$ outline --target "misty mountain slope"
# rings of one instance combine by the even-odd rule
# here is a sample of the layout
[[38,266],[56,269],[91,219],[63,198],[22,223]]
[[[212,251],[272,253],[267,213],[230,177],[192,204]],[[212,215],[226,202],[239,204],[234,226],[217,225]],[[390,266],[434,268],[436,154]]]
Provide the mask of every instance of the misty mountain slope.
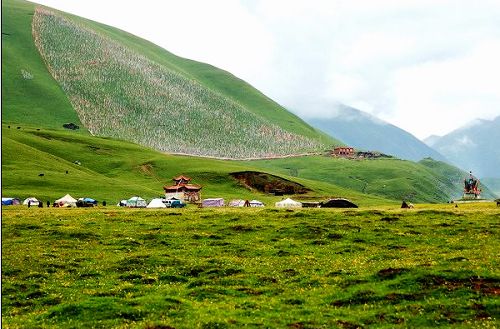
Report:
[[[457,166],[467,171],[471,170],[476,176],[484,178],[500,178],[500,115],[492,120],[478,120],[469,124],[435,140],[431,146],[444,155]],[[426,142],[433,142],[427,139]]]
[[344,105],[335,105],[335,110],[336,116],[332,118],[315,118],[306,120],[312,125],[341,140],[350,146],[360,149],[378,151],[395,156],[402,159],[417,161],[427,157],[430,157],[437,160],[446,160],[443,156],[431,148],[409,133],[400,128],[374,117],[369,114]]
[[493,178],[489,177],[491,178],[485,178],[481,179],[481,183],[486,185],[489,189],[490,190],[494,193],[496,198],[500,198],[500,178]]

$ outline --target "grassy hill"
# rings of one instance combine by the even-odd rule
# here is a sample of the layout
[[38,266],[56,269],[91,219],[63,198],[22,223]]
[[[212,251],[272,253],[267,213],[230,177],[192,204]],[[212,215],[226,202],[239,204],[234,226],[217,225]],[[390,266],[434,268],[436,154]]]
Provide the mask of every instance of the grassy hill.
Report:
[[[464,172],[443,162],[426,159],[418,163],[396,159],[352,160],[319,156],[312,157],[302,157],[282,159],[253,161],[252,164],[266,170],[270,170],[295,177],[322,181],[342,186],[363,193],[382,196],[397,200],[405,199],[414,202],[446,202],[461,195]],[[486,196],[491,196],[488,191],[486,191]]]
[[[23,44],[26,59],[20,58],[19,67],[30,61],[43,65],[39,51],[48,69],[61,88],[48,75],[44,67],[45,80],[36,79],[42,86],[58,89],[60,100],[65,102],[64,106],[51,105],[39,113],[30,112],[31,104],[52,93],[33,84],[25,86],[32,92],[19,91],[26,101],[17,103],[17,97],[10,97],[10,89],[3,89],[12,101],[5,104],[3,123],[35,123],[42,127],[60,127],[61,122],[79,122],[75,117],[75,110],[83,124],[92,134],[129,140],[161,151],[218,157],[241,158],[269,156],[283,154],[293,154],[320,150],[339,142],[316,130],[243,81],[226,72],[211,66],[180,58],[153,44],[117,29],[43,7],[37,7],[21,1],[7,0],[3,8],[6,30],[21,31],[3,47],[13,56],[19,51],[19,44]],[[20,83],[33,82],[38,75],[27,73],[17,79]],[[52,110],[52,106],[57,109],[58,120],[46,117],[42,120],[36,120]],[[26,120],[15,111],[19,106],[33,117]],[[8,81],[13,74],[7,74]]]
[[[227,201],[234,198],[249,199],[258,198],[269,204],[283,198],[248,190],[232,177],[230,173],[245,171],[262,171],[262,168],[247,164],[241,164],[236,162],[194,157],[167,155],[128,142],[79,134],[71,131],[49,130],[24,127],[20,130],[4,126],[2,130],[2,196],[14,196],[22,198],[34,196],[43,200],[53,200],[69,192],[75,197],[91,196],[100,201],[107,200],[110,204],[135,195],[148,199],[163,195],[163,185],[171,183],[172,177],[182,174],[192,177],[194,182],[203,186],[202,197],[224,197]],[[279,174],[283,178],[295,181],[311,189],[310,193],[300,196],[304,199],[325,198],[329,196],[341,195],[350,198],[361,205],[392,203],[386,198],[367,195],[329,183],[291,177],[287,175]],[[273,170],[265,170],[273,175]],[[44,173],[44,177],[39,177],[39,173]],[[74,164],[79,161],[80,165]]]
[[33,42],[31,35],[31,25],[34,8],[34,4],[24,1],[7,0],[2,2],[2,122],[14,124],[31,124],[44,127],[53,128],[61,127],[65,122],[72,122],[81,126],[80,120],[71,105],[65,93],[49,73],[40,55]]
[[[228,161],[194,157],[167,155],[128,142],[79,134],[71,131],[49,130],[24,127],[20,129],[8,128],[4,125],[2,131],[2,192],[4,196],[28,197],[33,196],[52,200],[67,193],[114,202],[137,194],[148,199],[162,195],[162,186],[170,183],[172,177],[181,174],[193,177],[195,183],[203,185],[203,197],[215,197],[251,199],[258,198],[269,204],[282,199],[254,190],[250,191],[232,178],[231,173],[247,171],[266,172],[301,184],[313,191],[296,197],[305,200],[314,200],[335,196],[347,197],[362,206],[384,203],[396,203],[404,198],[417,202],[443,202],[460,193],[462,176],[455,168],[438,162],[431,160],[421,163],[392,159],[357,161],[318,156],[254,161]],[[39,177],[38,173],[44,173],[44,177]],[[74,164],[78,160],[82,165]]]

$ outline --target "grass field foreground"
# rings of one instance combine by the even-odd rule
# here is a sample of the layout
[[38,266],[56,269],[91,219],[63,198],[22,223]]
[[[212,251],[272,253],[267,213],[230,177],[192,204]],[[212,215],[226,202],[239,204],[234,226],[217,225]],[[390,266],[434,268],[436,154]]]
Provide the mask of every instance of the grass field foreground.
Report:
[[77,327],[114,328],[238,328],[242,327],[303,328],[421,327],[494,328],[500,326],[500,238],[500,209],[491,204],[427,206],[406,211],[389,207],[349,210],[304,209],[300,210],[256,209],[192,209],[159,211],[110,208],[84,209],[32,209],[2,208],[2,324],[3,328]]

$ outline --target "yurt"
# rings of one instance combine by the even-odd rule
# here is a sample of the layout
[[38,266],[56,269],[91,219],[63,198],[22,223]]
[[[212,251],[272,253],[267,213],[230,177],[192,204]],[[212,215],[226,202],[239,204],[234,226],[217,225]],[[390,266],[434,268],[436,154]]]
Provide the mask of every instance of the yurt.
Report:
[[127,200],[127,207],[139,208],[143,208],[147,206],[147,205],[146,201],[143,198],[136,196],[133,197]]
[[54,203],[57,205],[55,206],[64,207],[76,207],[77,200],[72,197],[68,194],[65,195],[65,196],[59,199],[57,199]]
[[302,204],[289,198],[286,199],[275,203],[276,208],[277,207],[284,208],[298,208],[302,207]]
[[30,204],[30,206],[35,206],[35,207],[39,205],[39,200],[38,200],[34,197],[28,197],[30,198],[26,198],[23,202],[23,206],[24,205],[28,206],[26,205]]
[[163,202],[163,200],[159,198],[154,198],[156,199],[152,199],[148,205],[145,207],[150,208],[166,208],[166,206]]

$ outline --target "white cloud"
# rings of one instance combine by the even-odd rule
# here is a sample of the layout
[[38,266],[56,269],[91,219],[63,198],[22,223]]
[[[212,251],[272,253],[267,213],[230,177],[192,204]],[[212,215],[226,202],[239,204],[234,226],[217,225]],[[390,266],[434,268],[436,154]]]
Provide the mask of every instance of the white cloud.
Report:
[[[491,118],[499,114],[500,110],[500,67],[496,63],[500,57],[500,40],[487,40],[477,45],[471,52],[460,57],[448,60],[428,62],[413,66],[400,69],[395,72],[393,80],[393,87],[395,98],[395,110],[387,114],[388,119],[405,129],[415,131],[422,137],[432,134],[443,134],[467,123],[477,117]],[[402,108],[406,111],[396,111]]]

